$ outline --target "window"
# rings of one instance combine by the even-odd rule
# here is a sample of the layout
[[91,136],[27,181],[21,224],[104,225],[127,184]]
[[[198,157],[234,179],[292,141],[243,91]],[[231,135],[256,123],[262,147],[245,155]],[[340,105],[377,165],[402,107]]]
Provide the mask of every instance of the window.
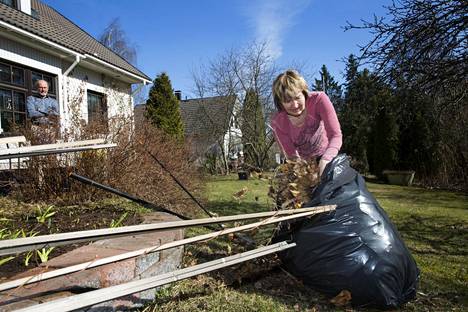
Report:
[[7,132],[11,131],[15,127],[20,127],[25,125],[26,117],[26,94],[22,92],[0,88],[0,112],[1,124],[4,131]]
[[17,5],[17,1],[15,0],[0,0],[0,3],[4,4],[13,8],[18,8]]
[[107,107],[104,94],[88,90],[87,93],[88,120],[88,124],[95,123],[102,123],[107,124]]
[[24,86],[25,82],[24,77],[25,74],[23,69],[18,67],[13,66],[6,64],[0,63],[0,81],[4,83],[17,85],[22,86]]
[[[4,132],[10,132],[15,127],[25,126],[27,118],[26,111],[26,102],[27,96],[37,94],[35,87],[35,82],[40,79],[46,80],[49,84],[49,96],[56,99],[56,76],[41,72],[21,65],[8,62],[0,59],[0,125]],[[0,0],[0,4],[5,2]]]

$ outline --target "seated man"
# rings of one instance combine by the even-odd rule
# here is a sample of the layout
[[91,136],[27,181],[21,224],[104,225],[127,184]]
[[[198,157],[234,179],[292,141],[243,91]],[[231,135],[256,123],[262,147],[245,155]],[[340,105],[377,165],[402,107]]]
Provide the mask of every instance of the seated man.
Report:
[[48,82],[44,80],[38,80],[35,85],[37,90],[39,94],[37,95],[29,96],[27,99],[27,113],[33,125],[54,125],[57,123],[59,115],[58,109],[58,105],[57,100],[48,96],[48,91],[49,89]]

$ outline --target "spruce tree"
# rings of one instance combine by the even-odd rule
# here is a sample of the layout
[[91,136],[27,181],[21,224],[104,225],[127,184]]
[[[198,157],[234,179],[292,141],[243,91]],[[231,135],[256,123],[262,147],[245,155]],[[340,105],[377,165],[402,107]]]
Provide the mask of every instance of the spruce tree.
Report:
[[312,90],[317,91],[324,91],[329,97],[331,101],[334,105],[336,110],[339,112],[342,106],[342,88],[335,79],[330,73],[325,65],[322,65],[320,72],[320,79],[315,79],[315,80],[312,86]]
[[146,103],[146,116],[154,126],[161,129],[165,132],[178,140],[183,140],[184,132],[180,109],[179,101],[174,94],[170,79],[166,73],[162,73],[156,77],[150,90],[148,99]]
[[[346,82],[347,87],[343,110],[340,115],[340,119],[343,136],[343,146],[342,150],[352,156],[355,161],[355,165],[358,170],[362,172],[367,172],[369,168],[368,151],[369,134],[374,120],[378,102],[376,95],[379,89],[377,85],[377,81],[376,76],[372,74],[365,68],[362,72],[357,72],[353,79]],[[354,67],[347,68],[346,74],[349,69],[354,71]]]
[[371,124],[367,147],[368,153],[369,171],[383,179],[382,171],[387,170],[397,169],[399,148],[399,130],[397,122],[395,104],[396,99],[391,89],[383,84],[372,99],[377,109],[376,113]]

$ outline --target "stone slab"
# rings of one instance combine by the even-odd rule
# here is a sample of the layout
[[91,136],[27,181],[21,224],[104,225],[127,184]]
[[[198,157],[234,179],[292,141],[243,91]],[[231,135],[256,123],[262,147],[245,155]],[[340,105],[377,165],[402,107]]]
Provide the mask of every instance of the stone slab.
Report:
[[[180,267],[183,255],[183,246],[169,250],[147,254],[137,257],[85,270],[24,286],[0,293],[0,311],[8,311],[55,299],[59,296],[69,296],[74,292],[78,292],[112,286],[133,280],[158,275],[172,271]],[[98,241],[78,248],[52,259],[40,266],[11,278],[10,280],[33,275],[53,269],[67,267],[73,265],[119,254],[125,252],[151,247],[176,240],[183,239],[184,235],[184,229],[177,229]],[[97,305],[83,310],[95,312],[106,311],[119,311],[123,309],[133,309],[141,306],[149,300],[155,299],[155,288],[143,292]],[[178,218],[162,213],[156,212],[144,216],[144,223],[151,223],[178,220]]]

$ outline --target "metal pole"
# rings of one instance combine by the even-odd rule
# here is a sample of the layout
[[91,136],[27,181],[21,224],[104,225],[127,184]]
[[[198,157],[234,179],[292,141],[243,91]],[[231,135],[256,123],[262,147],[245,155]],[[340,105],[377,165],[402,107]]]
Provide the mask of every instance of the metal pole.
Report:
[[70,177],[85,184],[87,184],[112,193],[123,197],[139,204],[149,209],[165,212],[172,215],[176,216],[183,220],[190,220],[190,218],[172,211],[160,206],[154,204],[126,193],[110,187],[99,183],[88,178],[78,175],[74,173],[70,173],[69,176]]
[[213,217],[215,216],[205,208],[189,191],[183,186],[181,182],[179,182],[177,178],[167,169],[161,161],[148,150],[146,148],[146,152],[163,168],[172,178],[191,198],[208,216]]

